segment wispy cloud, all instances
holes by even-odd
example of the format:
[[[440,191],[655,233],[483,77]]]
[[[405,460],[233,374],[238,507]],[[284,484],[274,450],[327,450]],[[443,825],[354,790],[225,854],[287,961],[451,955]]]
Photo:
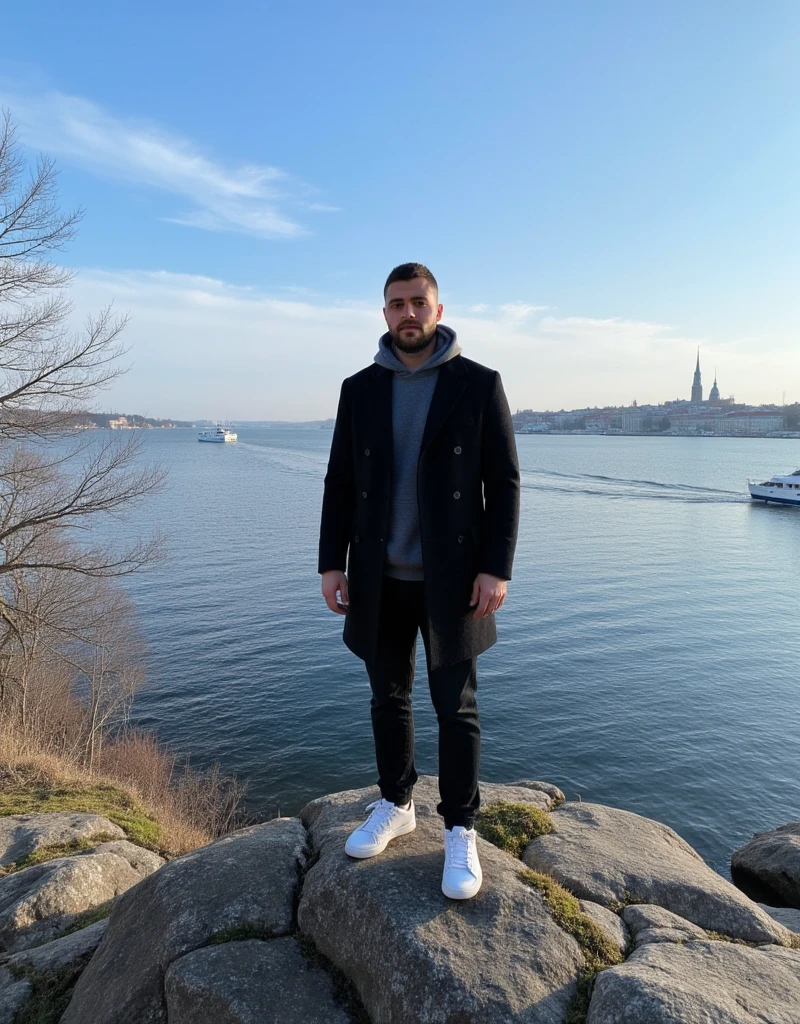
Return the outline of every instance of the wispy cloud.
[[[102,402],[105,407],[183,417],[304,420],[334,415],[341,380],[371,362],[379,335],[385,330],[379,294],[370,301],[335,301],[319,294],[286,291],[273,294],[206,277],[165,273],[83,271],[78,275],[72,292],[76,305],[76,323],[110,300],[132,316],[125,334],[133,366]],[[800,348],[787,349],[781,335],[762,340],[757,355],[734,339],[711,342],[669,325],[642,320],[566,316],[514,321],[494,306],[487,312],[454,311],[444,319],[457,331],[466,356],[500,370],[512,408],[570,408],[588,405],[657,402],[688,395],[699,342],[705,381],[716,363],[721,391],[749,401],[775,400],[776,381],[800,380]]]
[[[165,192],[181,199],[187,205],[165,218],[175,223],[213,231],[230,231],[267,238],[289,238],[304,234],[307,229],[289,214],[292,207],[329,212],[335,208],[299,198],[311,189],[275,167],[259,164],[230,165],[204,152],[196,142],[148,122],[117,117],[89,100],[53,91],[36,96],[15,94],[0,87],[0,102],[9,108],[19,125],[21,141],[104,177]]]
[[[542,305],[530,305],[520,301],[513,302],[504,304],[499,307],[500,313],[505,317],[514,321],[522,321],[527,319],[534,314],[545,310],[550,307]]]

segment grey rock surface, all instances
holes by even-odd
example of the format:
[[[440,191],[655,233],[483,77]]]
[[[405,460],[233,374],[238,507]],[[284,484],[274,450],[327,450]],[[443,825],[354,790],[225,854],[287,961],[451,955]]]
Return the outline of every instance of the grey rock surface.
[[[623,955],[631,944],[631,937],[627,925],[620,915],[597,903],[585,900],[579,900],[580,910],[595,923],[614,944]]]
[[[655,905],[634,905],[623,908],[622,916],[628,927],[636,947],[651,942],[682,942],[692,939],[704,940],[708,937],[704,929],[662,907]]]
[[[780,826],[773,830],[755,834],[753,839],[732,854],[731,871],[744,873],[775,892],[793,908],[800,909],[800,820]]]
[[[565,796],[561,789],[552,784],[537,780],[523,779],[514,781],[506,785],[512,788],[526,788],[543,792],[549,799],[551,809],[565,801]],[[486,783],[481,783],[481,788],[487,785]]]
[[[534,839],[523,852],[523,861],[532,868],[552,875],[576,896],[608,906],[636,900],[659,905],[703,928],[752,942],[770,942],[788,945],[792,935],[731,884],[713,871],[689,845],[667,826],[630,812],[595,804],[567,802],[551,813],[554,833]]]
[[[561,792],[554,787],[541,788],[547,784],[534,785],[533,783],[514,785],[508,785],[488,783],[480,781],[481,809],[497,801],[504,801],[529,804],[548,812],[556,802],[554,793]],[[420,791],[427,799],[429,788],[429,783],[423,783],[423,787]],[[434,778],[430,776],[423,776],[424,780]],[[416,787],[414,793],[416,800],[417,792]]]
[[[163,988],[164,975],[172,962],[224,933],[242,935],[242,930],[275,936],[289,933],[299,874],[305,863],[305,830],[298,819],[284,818],[245,828],[169,862],[120,899],[113,909],[105,939],[79,981],[61,1024],[166,1024],[167,1012]]]
[[[50,975],[56,973],[65,967],[85,959],[95,951],[106,931],[109,920],[103,919],[60,938],[31,949],[16,953],[4,955],[0,960],[0,966],[9,967],[28,967],[41,974]]]
[[[165,860],[156,853],[125,840],[115,840],[101,843],[82,852],[77,856],[84,856],[97,853],[110,853],[118,855],[128,862],[131,867],[143,878],[152,873],[164,864]]]
[[[334,1002],[332,984],[327,974],[304,957],[295,938],[287,937],[266,941],[241,941],[212,946],[187,954],[173,963],[165,974],[165,989],[169,1024],[351,1024],[351,1015]]]
[[[796,1024],[800,1019],[800,952],[775,946],[752,948],[725,942],[690,941],[682,945],[671,943],[649,943],[636,949],[624,964],[600,972],[595,983],[586,1024]]]
[[[344,854],[346,835],[366,818],[365,807],[380,794],[373,788],[349,791],[312,801],[300,812],[319,856],[306,875],[298,910],[298,925],[323,955],[331,960],[355,986],[371,1020],[384,1024],[490,1024],[513,1021],[517,1024],[562,1024],[584,962],[578,943],[555,924],[538,894],[520,879],[521,862],[478,838],[484,880],[482,890],[471,900],[451,901],[440,892],[443,864],[443,822],[435,810],[439,795],[435,778],[423,776],[415,787],[417,830],[393,841],[379,857],[357,861]],[[491,798],[518,800],[516,787],[494,786]]]
[[[0,951],[15,952],[43,944],[64,934],[79,914],[121,894],[142,880],[147,871],[139,872],[123,857],[110,852],[54,859],[0,878]]]
[[[100,833],[107,833],[124,839],[125,835],[122,829],[103,816],[95,814],[72,812],[53,812],[0,816],[0,865],[11,865],[41,848],[65,844],[76,840],[87,839]]]
[[[73,969],[76,976],[89,960],[106,930],[108,920],[102,920],[88,927],[30,950],[0,957],[0,1024],[13,1024],[15,1017],[28,1002],[32,991],[30,980],[15,973],[16,969],[30,969],[46,977],[51,977],[69,968]]]
[[[790,930],[796,933],[800,933],[800,910],[793,908],[779,907],[775,907],[764,904],[758,904],[767,914]]]

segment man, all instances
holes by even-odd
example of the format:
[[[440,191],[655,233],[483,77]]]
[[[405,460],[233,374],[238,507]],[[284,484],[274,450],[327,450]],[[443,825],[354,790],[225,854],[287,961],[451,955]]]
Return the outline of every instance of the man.
[[[365,662],[372,690],[371,711],[381,798],[367,807],[371,816],[349,836],[344,850],[359,859],[379,854],[391,840],[416,828],[412,792],[416,779],[411,701],[417,632],[421,632],[425,648],[430,689],[439,724],[439,811],[445,824],[444,894],[455,899],[471,898],[483,882],[473,821],[481,803],[478,784],[480,729],[475,696],[477,656],[496,641],[495,613],[504,603],[518,530],[519,474],[511,417],[498,373],[463,357],[454,331],[443,324],[435,276],[422,264],[410,263],[395,267],[385,283],[383,312],[389,331],[381,337],[373,365],[343,381],[324,489],[319,556],[323,595],[330,609],[345,616],[344,641]]]

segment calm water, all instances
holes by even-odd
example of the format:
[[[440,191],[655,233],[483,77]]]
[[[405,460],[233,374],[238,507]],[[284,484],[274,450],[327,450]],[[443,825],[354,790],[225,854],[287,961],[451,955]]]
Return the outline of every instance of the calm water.
[[[776,440],[519,436],[518,445],[523,474],[522,517],[514,580],[499,619],[500,643],[480,659],[478,697],[483,729],[482,777],[496,782],[531,776],[557,783],[566,793],[650,815],[672,826],[723,872],[731,851],[758,830],[800,817],[800,726],[798,588],[800,577],[800,510],[750,504],[744,479],[800,467],[800,441]],[[169,470],[169,487],[149,503],[136,527],[167,529],[169,561],[127,583],[141,613],[150,648],[149,682],[137,700],[136,719],[204,765],[215,761],[250,780],[248,806],[253,815],[292,814],[317,795],[376,782],[369,714],[369,687],[362,665],[341,644],[341,621],[322,604],[316,568],[318,518],[330,431],[277,430],[241,431],[238,445],[200,445],[191,430],[147,434],[147,453]],[[418,771],[436,774],[436,726],[420,654],[416,694]]]

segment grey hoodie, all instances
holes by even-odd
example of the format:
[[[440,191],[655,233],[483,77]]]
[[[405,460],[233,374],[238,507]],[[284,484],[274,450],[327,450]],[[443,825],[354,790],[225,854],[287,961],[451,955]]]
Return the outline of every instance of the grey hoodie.
[[[429,359],[416,370],[408,370],[396,355],[390,335],[386,333],[380,338],[378,351],[373,360],[379,365],[393,371],[392,403],[393,459],[391,512],[384,571],[386,575],[403,580],[420,580],[424,579],[417,497],[417,468],[422,437],[440,366],[462,352],[456,334],[451,328],[438,324],[435,349]]]

